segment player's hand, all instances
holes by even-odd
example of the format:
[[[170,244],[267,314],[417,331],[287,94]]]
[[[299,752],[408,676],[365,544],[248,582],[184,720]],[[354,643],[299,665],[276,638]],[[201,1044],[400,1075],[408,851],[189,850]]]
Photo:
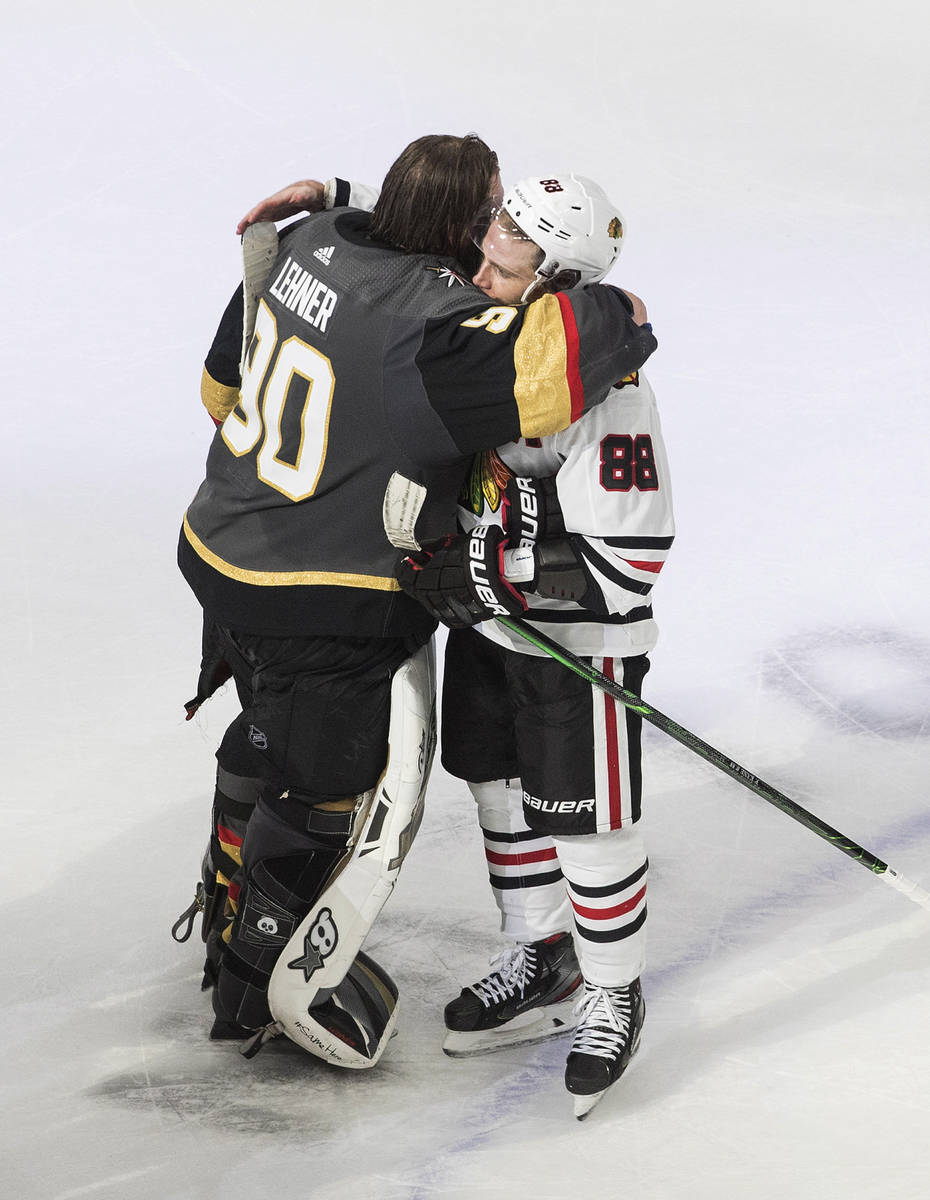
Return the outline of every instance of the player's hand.
[[[556,485],[556,476],[540,477],[511,476],[504,489],[502,508],[502,524],[511,546],[531,545],[543,538],[564,536],[566,531]]]
[[[469,533],[446,537],[443,541],[403,559],[398,570],[398,579],[404,591],[416,599],[438,620],[453,628],[464,628],[497,616],[516,615],[526,611],[527,604],[519,588],[505,579],[503,553],[508,540],[497,525],[479,525]]]
[[[255,205],[238,223],[236,233],[241,235],[248,226],[263,221],[279,221],[303,212],[318,212],[324,209],[324,184],[316,180],[303,180],[288,185]]]

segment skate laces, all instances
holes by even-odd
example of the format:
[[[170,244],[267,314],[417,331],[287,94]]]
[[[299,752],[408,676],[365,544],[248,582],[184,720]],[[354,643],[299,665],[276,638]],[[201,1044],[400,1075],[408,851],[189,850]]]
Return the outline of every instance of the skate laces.
[[[470,986],[470,990],[475,993],[487,1008],[496,1002],[509,999],[517,992],[522,996],[528,983],[535,978],[537,966],[535,948],[531,945],[518,944],[505,951],[491,962],[491,971],[484,979]]]
[[[571,1046],[572,1053],[577,1052],[612,1057],[623,1049],[629,1037],[633,1013],[633,1002],[630,987],[604,988],[585,984],[585,993],[574,1010],[580,1021]]]

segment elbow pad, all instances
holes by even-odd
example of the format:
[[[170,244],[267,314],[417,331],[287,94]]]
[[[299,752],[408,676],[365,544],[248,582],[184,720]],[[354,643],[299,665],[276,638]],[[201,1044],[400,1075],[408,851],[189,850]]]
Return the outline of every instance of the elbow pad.
[[[546,539],[536,544],[537,577],[532,591],[541,597],[574,602],[600,616],[608,616],[608,610],[600,589],[586,570],[583,559],[575,548],[576,535]]]

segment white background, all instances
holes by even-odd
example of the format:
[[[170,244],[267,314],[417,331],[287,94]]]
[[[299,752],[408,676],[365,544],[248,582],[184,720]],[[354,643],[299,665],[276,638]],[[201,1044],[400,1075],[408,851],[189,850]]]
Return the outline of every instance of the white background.
[[[368,947],[401,986],[400,1032],[374,1072],[343,1074],[277,1043],[251,1062],[206,1038],[210,1007],[199,991],[200,942],[174,945],[168,928],[190,898],[208,825],[215,746],[235,706],[227,694],[184,724],[199,654],[199,611],[173,564],[179,518],[199,481],[212,428],[197,398],[201,364],[239,269],[235,221],[255,200],[295,177],[337,175],[377,182],[405,143],[424,132],[479,132],[499,151],[506,181],[567,166],[600,179],[623,210],[630,231],[616,279],[646,298],[661,346],[647,370],[659,396],[674,473],[680,536],[655,598],[662,634],[647,692],[652,702],[911,877],[930,885],[928,463],[928,16],[919,0],[506,3],[286,4],[34,0],[4,15],[2,44],[4,317],[3,630],[2,1196],[11,1200],[171,1200],[224,1195],[352,1200],[442,1200],[636,1196],[641,1200],[917,1197],[927,1190],[930,1093],[930,916],[827,844],[654,731],[649,733],[645,828],[652,862],[646,1035],[634,1068],[583,1125],[575,1122],[560,1079],[566,1046],[558,1042],[463,1062],[440,1053],[442,1004],[482,971],[499,944],[470,798],[437,772],[422,833]]]

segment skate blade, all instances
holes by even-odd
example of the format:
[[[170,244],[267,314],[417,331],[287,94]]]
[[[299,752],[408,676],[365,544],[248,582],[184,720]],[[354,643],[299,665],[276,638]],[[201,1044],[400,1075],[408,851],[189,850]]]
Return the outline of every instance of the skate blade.
[[[574,1097],[574,1115],[578,1121],[584,1120],[591,1111],[607,1093],[609,1088],[590,1095],[578,1095]]]
[[[574,1106],[574,1115],[578,1121],[583,1121],[592,1110],[608,1092],[613,1087],[623,1078],[628,1075],[631,1069],[635,1066],[642,1035],[641,1028],[634,1042],[629,1061],[626,1067],[608,1087],[598,1092],[589,1095],[573,1094]]]
[[[575,1004],[575,999],[522,1014],[498,1028],[469,1032],[447,1031],[442,1049],[449,1057],[469,1057],[490,1053],[513,1046],[531,1045],[573,1031],[577,1023],[574,1013]]]

